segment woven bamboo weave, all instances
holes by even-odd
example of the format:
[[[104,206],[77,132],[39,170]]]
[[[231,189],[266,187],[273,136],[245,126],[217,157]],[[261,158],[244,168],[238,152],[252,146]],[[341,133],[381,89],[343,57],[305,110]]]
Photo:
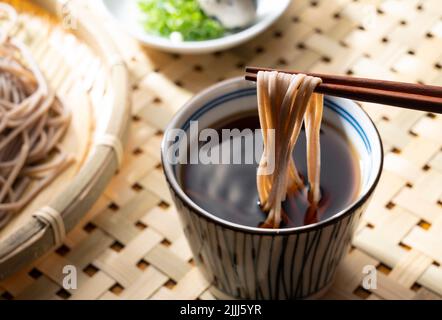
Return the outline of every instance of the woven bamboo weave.
[[[133,94],[131,132],[123,166],[94,207],[60,247],[0,284],[0,296],[6,299],[211,299],[209,287],[194,264],[161,170],[159,150],[163,130],[172,116],[188,98],[200,90],[218,81],[243,74],[244,65],[256,65],[362,76],[442,85],[442,7],[439,0],[377,1],[324,0],[320,1],[296,0],[276,24],[260,36],[246,44],[226,52],[197,56],[172,55],[144,48],[115,27],[103,13],[103,24],[114,37],[130,69]],[[362,104],[379,128],[383,139],[385,151],[385,167],[379,186],[355,236],[352,247],[340,268],[334,285],[324,298],[337,299],[441,299],[442,292],[442,116],[367,104]],[[64,265],[75,265],[78,270],[78,289],[62,289]],[[377,268],[377,289],[363,288],[364,268],[367,264]]]

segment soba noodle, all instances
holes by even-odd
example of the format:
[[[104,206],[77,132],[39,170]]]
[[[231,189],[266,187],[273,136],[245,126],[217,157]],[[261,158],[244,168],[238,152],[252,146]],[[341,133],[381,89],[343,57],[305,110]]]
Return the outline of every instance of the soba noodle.
[[[50,89],[43,75],[26,46],[9,36],[9,28],[3,28],[0,39],[0,229],[8,222],[12,215],[22,209],[48,184],[63,170],[71,163],[72,159],[61,150],[59,143],[67,129],[71,115]],[[15,18],[15,11],[9,6],[2,4],[0,10],[2,14],[7,13],[9,19]]]
[[[312,209],[316,208],[320,199],[320,126],[322,117],[323,101],[323,95],[313,93],[314,88],[321,83],[321,79],[300,74],[292,75],[284,73],[260,71],[257,76],[258,106],[260,123],[263,134],[264,148],[257,176],[257,186],[261,207],[269,214],[263,226],[267,227],[278,228],[283,218],[282,203],[286,197],[287,193],[301,192],[305,185],[296,168],[293,158],[293,151],[304,122],[307,142],[308,200]],[[264,168],[274,159],[274,170],[269,174],[262,174]],[[270,130],[274,130],[274,135],[268,134]],[[269,154],[274,150],[274,155]]]

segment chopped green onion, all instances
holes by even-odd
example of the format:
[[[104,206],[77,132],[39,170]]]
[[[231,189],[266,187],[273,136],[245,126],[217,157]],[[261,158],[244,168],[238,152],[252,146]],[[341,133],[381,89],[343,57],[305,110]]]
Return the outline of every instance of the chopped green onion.
[[[216,20],[207,16],[201,9],[197,0],[141,0],[138,4],[141,11],[146,15],[143,21],[143,25],[146,31],[152,34],[164,37],[169,37],[173,34],[172,39],[181,39],[176,33],[181,33],[181,38],[185,41],[198,41],[218,38],[224,35],[225,30],[223,26]]]

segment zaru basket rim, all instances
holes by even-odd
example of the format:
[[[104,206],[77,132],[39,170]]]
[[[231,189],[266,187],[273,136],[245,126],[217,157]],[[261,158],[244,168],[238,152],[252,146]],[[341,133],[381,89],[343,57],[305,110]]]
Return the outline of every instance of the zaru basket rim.
[[[112,92],[112,96],[110,116],[105,128],[101,134],[114,136],[124,145],[127,139],[130,108],[128,70],[116,47],[110,38],[99,25],[95,24],[90,12],[74,1],[50,0],[32,0],[32,2],[57,18],[62,18],[68,12],[76,16],[76,29],[72,31],[76,36],[92,48],[102,60],[107,69],[108,85]],[[118,159],[114,149],[108,146],[95,144],[91,146],[87,160],[66,188],[70,192],[62,192],[51,200],[48,205],[52,208],[61,213],[65,225],[66,233],[72,230],[98,198],[118,168]],[[29,222],[21,226],[15,233],[10,235],[0,243],[0,279],[3,279],[24,267],[54,247],[56,243],[52,227],[32,217]]]

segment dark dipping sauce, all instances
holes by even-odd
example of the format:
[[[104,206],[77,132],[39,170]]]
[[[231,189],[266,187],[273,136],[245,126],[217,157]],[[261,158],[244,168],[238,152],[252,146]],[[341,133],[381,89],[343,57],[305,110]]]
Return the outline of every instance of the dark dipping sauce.
[[[181,185],[186,194],[191,198],[193,202],[208,212],[222,219],[245,226],[258,227],[265,221],[267,213],[260,209],[256,181],[256,176],[259,159],[252,164],[222,164],[182,164],[180,170]],[[321,127],[320,143],[321,147],[321,200],[317,210],[310,210],[307,198],[307,188],[293,194],[288,195],[282,206],[285,214],[284,220],[279,228],[297,227],[328,219],[351,204],[358,195],[360,186],[360,171],[358,159],[352,145],[338,129],[323,121]],[[240,130],[247,128],[254,130],[260,128],[258,115],[249,113],[236,116],[211,126],[216,130],[236,128]],[[295,147],[294,156],[296,167],[307,185],[306,146],[305,132],[303,128]],[[219,144],[230,143],[231,154],[241,152],[244,161],[244,143],[232,144],[232,139],[228,139]]]

